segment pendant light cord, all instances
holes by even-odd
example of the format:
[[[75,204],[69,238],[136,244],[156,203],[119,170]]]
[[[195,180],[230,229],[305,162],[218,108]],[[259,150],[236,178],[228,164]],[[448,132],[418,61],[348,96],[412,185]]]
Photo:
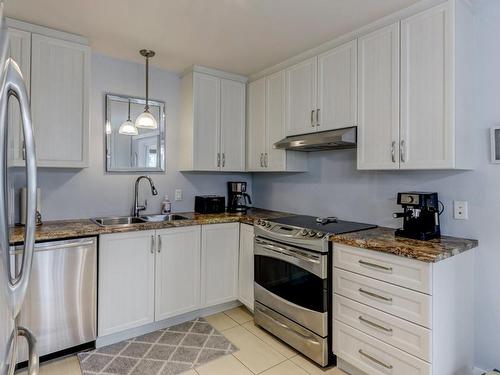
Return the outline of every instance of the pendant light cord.
[[[149,111],[148,99],[149,85],[149,56],[147,56],[146,59],[146,102],[145,111]]]

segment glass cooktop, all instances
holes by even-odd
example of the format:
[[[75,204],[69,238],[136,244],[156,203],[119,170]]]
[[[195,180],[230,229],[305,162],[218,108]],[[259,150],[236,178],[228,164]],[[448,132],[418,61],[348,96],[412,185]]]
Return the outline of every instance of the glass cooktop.
[[[339,220],[333,217],[327,218],[318,218],[313,216],[300,215],[296,216],[290,216],[268,220],[274,223],[293,226],[295,227],[315,230],[332,234],[339,234],[371,229],[377,227],[376,225],[363,223]]]

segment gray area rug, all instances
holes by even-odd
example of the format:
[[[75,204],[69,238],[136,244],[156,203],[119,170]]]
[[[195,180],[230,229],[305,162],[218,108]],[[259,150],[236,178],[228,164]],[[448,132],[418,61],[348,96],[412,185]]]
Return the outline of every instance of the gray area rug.
[[[164,330],[159,330],[148,334],[91,351],[78,353],[78,357],[83,374],[89,375],[175,375],[238,350],[234,345],[202,318],[198,319],[170,327]]]

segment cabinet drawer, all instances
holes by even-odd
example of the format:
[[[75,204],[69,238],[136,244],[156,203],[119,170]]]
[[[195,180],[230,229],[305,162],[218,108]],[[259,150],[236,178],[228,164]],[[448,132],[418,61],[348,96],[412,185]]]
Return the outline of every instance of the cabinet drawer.
[[[431,363],[431,331],[418,325],[414,324],[341,296],[336,294],[334,297],[334,304],[333,315],[335,319],[351,326],[361,331],[377,338],[384,342],[420,358]]]
[[[340,358],[369,375],[385,375],[389,374],[406,375],[431,375],[431,368],[430,364],[382,342],[340,322],[336,322],[334,329],[333,343],[334,353]]]
[[[336,293],[394,315],[429,328],[431,328],[431,297],[425,294],[417,292],[363,276],[347,271],[336,268],[333,271],[333,283],[335,293]]]
[[[334,266],[340,268],[358,273],[367,276],[432,295],[431,265],[427,263],[397,256],[340,244],[334,244]]]

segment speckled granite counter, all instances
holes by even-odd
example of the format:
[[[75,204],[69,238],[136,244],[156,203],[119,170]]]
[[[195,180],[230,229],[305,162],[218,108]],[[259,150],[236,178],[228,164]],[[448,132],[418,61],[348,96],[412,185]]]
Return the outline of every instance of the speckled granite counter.
[[[373,229],[340,235],[335,235],[330,238],[334,243],[339,243],[356,247],[378,251],[415,259],[426,262],[436,262],[450,257],[479,246],[477,240],[443,236],[439,239],[424,241],[414,240],[394,236],[395,229],[380,227]]]
[[[292,214],[255,208],[250,210],[245,214],[234,214],[230,213],[216,214],[178,213],[189,218],[188,220],[181,220],[169,222],[136,224],[125,227],[115,226],[100,226],[94,223],[89,219],[49,221],[38,227],[35,234],[36,241],[55,240],[69,238],[90,236],[108,233],[115,233],[157,229],[186,226],[221,223],[240,222],[251,224],[257,219],[270,219],[290,215]],[[11,244],[22,243],[24,238],[24,227],[12,227],[10,230],[10,240]]]

